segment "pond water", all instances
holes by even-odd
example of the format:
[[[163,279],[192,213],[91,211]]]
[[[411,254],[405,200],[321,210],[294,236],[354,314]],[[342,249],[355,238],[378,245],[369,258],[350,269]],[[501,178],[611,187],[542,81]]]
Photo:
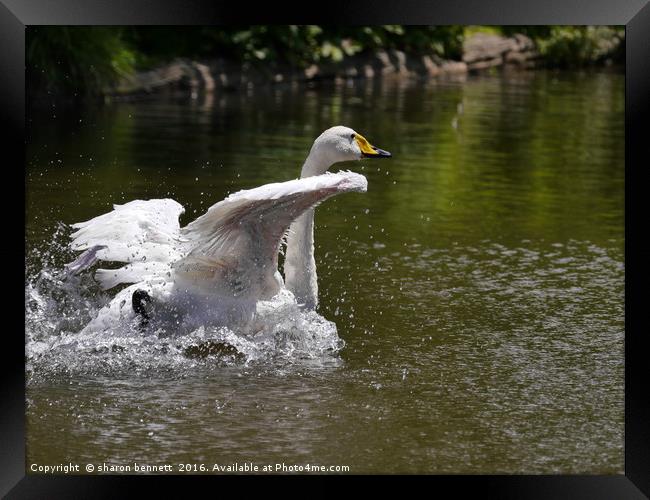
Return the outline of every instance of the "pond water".
[[[275,87],[195,97],[169,97],[74,110],[51,107],[29,110],[26,178],[27,463],[162,464],[229,464],[346,465],[354,473],[623,473],[624,379],[624,75],[615,73],[534,71],[496,74],[426,82],[408,81],[345,82],[308,87]],[[300,344],[301,326],[296,322],[280,353],[243,359],[215,354],[192,356],[174,347],[174,341],[108,338],[70,342],[105,296],[87,280],[74,296],[56,273],[71,254],[64,249],[69,225],[106,213],[113,203],[170,196],[186,206],[183,225],[232,191],[297,177],[314,138],[335,123],[350,126],[393,155],[391,160],[352,162],[333,167],[361,172],[368,178],[368,193],[343,195],[325,202],[316,211],[316,249],[322,317],[337,324],[333,344],[318,344],[319,328],[309,332],[311,343]]]

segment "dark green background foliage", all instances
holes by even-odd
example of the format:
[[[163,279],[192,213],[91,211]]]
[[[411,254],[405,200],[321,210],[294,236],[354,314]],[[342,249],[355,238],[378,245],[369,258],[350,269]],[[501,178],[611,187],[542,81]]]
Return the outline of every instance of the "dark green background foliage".
[[[127,41],[125,34],[126,29],[113,27],[63,27],[51,26],[31,28],[27,30],[27,42],[26,53],[28,77],[28,85],[32,88],[48,91],[61,91],[73,93],[89,93],[97,92],[123,75],[133,71],[136,63],[136,51]]]
[[[625,58],[625,26],[504,26],[501,31],[507,35],[518,33],[523,33],[535,40],[537,48],[547,64],[563,68],[602,62],[609,58],[622,64]]]
[[[413,54],[435,54],[446,59],[461,59],[463,40],[473,30],[462,26],[407,26],[401,25],[353,26],[283,25],[278,26],[180,27],[33,27],[27,31],[27,58],[28,80],[31,89],[69,94],[99,94],[122,76],[138,69],[146,69],[179,57],[206,59],[225,58],[255,64],[277,64],[303,68],[315,63],[336,62],[359,53],[387,49],[398,49]],[[608,58],[623,61],[624,27],[507,26],[487,28],[492,31],[509,35],[518,31],[532,37],[548,65],[571,66],[598,63]]]
[[[146,64],[165,60],[171,57],[211,57],[220,56],[252,61],[275,61],[300,67],[325,60],[337,61],[365,50],[396,48],[415,53],[436,53],[441,56],[458,57],[462,54],[463,28],[458,26],[408,26],[392,25],[369,27],[298,25],[280,26],[241,26],[221,28],[209,27],[196,28],[192,27],[184,28],[167,27],[146,29],[132,29],[125,35],[125,41],[145,57],[140,61]]]

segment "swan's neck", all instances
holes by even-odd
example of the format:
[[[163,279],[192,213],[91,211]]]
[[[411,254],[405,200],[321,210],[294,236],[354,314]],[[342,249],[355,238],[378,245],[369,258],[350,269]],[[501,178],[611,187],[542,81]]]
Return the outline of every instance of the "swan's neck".
[[[314,209],[309,209],[293,222],[288,236],[284,267],[285,275],[285,285],[294,295],[298,303],[304,304],[306,309],[315,310],[318,305],[318,289],[314,251]],[[327,159],[312,148],[310,154],[302,167],[301,178],[319,175],[327,171],[331,163]]]
[[[332,164],[333,163],[324,150],[316,145],[314,145],[304,163],[301,172],[301,178],[308,177],[325,173]]]

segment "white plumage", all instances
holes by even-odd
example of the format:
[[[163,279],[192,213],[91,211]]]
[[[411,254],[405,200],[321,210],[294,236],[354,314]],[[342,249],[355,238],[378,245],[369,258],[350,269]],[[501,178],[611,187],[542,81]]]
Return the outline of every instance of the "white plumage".
[[[73,224],[72,242],[70,246],[74,250],[87,250],[76,261],[68,265],[68,269],[76,273],[88,268],[98,260],[128,263],[128,265],[116,270],[99,269],[95,276],[104,289],[109,289],[120,283],[133,283],[144,280],[153,275],[170,270],[168,265],[183,256],[183,250],[179,236],[180,229],[178,217],[184,212],[183,206],[171,199],[156,199],[147,201],[137,200],[121,205],[114,205],[114,210],[85,222]]]
[[[337,194],[367,189],[367,181],[362,175],[351,172],[339,172],[267,185],[233,194],[210,208],[205,214],[183,228],[179,226],[178,217],[185,209],[172,199],[137,201],[115,206],[113,211],[82,223],[74,224],[71,248],[86,251],[67,268],[77,274],[100,260],[126,263],[121,268],[97,270],[95,277],[105,290],[126,282],[136,284],[120,292],[88,327],[107,328],[118,317],[129,319],[133,317],[130,298],[135,289],[143,289],[167,312],[172,311],[188,326],[200,326],[201,322],[225,325],[249,320],[258,301],[271,299],[281,289],[283,282],[277,268],[279,247],[282,239],[292,221],[306,210]]]
[[[306,309],[315,309],[317,305],[317,286],[313,239],[314,207],[330,197],[345,192],[366,192],[368,182],[362,175],[351,172],[327,173],[333,163],[371,157],[390,157],[390,153],[371,146],[365,138],[348,127],[337,126],[324,131],[315,141],[303,166],[300,179],[266,185],[232,194],[182,229],[178,219],[185,209],[172,199],[138,200],[115,206],[113,211],[85,222],[73,224],[71,249],[84,252],[66,267],[71,274],[77,274],[101,261],[123,263],[122,267],[96,270],[95,277],[104,290],[123,284],[133,284],[119,292],[84,330],[111,329],[117,322],[136,318],[134,291],[151,299],[153,322],[177,330],[207,326],[236,326],[251,320],[258,302],[271,299],[282,290],[296,299]],[[278,255],[281,241],[290,226],[285,263],[286,286],[278,270]]]

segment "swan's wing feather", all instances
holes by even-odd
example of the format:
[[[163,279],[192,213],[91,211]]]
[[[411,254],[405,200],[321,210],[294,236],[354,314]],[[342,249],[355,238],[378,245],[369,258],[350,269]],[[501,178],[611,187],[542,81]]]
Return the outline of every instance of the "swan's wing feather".
[[[181,230],[181,235],[188,240],[191,250],[174,264],[175,276],[190,286],[211,290],[218,286],[220,291],[238,296],[243,295],[262,297],[275,294],[278,284],[276,280],[278,252],[282,238],[292,221],[308,209],[337,194],[353,191],[367,191],[367,182],[364,176],[352,172],[326,173],[326,174],[279,183],[269,184],[253,189],[238,192],[211,207],[205,214]]]
[[[74,261],[67,264],[65,266],[69,274],[74,275],[79,273],[91,267],[100,260],[97,253],[107,247],[103,245],[95,245],[87,249],[81,254]]]
[[[95,274],[95,279],[99,282],[102,289],[106,290],[122,283],[135,283],[156,277],[163,277],[166,273],[170,272],[170,267],[168,263],[156,262],[134,262],[117,269],[98,269]]]
[[[114,257],[110,247],[118,248],[114,245],[141,245],[145,243],[162,244],[168,244],[171,239],[177,237],[180,228],[178,218],[184,211],[183,206],[171,199],[154,199],[152,200],[135,200],[123,205],[114,205],[113,211],[103,214],[88,221],[74,224],[71,227],[77,230],[71,235],[72,239],[71,247],[76,250],[85,250],[91,247],[99,245],[107,246],[107,251],[101,256],[102,260],[132,261],[126,260],[122,257]]]
[[[67,266],[69,272],[76,274],[90,267],[99,260],[129,263],[131,264],[116,270],[98,270],[96,277],[105,289],[121,283],[134,283],[152,275],[152,271],[162,272],[164,268],[180,257],[182,250],[182,244],[179,238],[180,228],[178,218],[184,211],[183,206],[171,199],[155,199],[153,200],[135,200],[122,205],[115,205],[112,211],[84,222],[73,224],[72,228],[77,230],[71,234],[70,248],[84,251],[76,260]]]

